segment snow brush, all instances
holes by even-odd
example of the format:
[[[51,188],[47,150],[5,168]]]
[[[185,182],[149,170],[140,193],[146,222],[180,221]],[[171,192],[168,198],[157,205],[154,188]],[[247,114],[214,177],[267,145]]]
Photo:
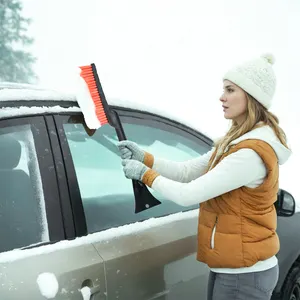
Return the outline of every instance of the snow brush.
[[[126,140],[126,136],[118,114],[109,107],[99,79],[95,64],[93,64],[79,67],[79,78],[82,89],[78,89],[77,98],[78,103],[82,111],[86,124],[89,129],[97,129],[103,125],[108,124],[115,128],[119,141]],[[138,213],[158,205],[161,204],[150,192],[144,183],[136,180],[132,180],[133,187],[135,198],[135,213]]]

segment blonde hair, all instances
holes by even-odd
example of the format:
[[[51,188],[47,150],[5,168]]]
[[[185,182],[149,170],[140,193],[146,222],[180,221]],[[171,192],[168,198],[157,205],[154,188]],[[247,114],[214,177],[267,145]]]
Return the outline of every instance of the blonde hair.
[[[252,96],[245,92],[247,99],[247,115],[245,120],[240,126],[234,121],[232,121],[232,125],[226,135],[215,143],[215,146],[218,153],[219,154],[223,153],[227,146],[234,140],[245,134],[255,128],[257,128],[265,125],[269,125],[273,130],[276,135],[282,144],[287,148],[289,148],[287,144],[286,136],[283,130],[279,125],[279,118],[269,111]],[[257,123],[262,122],[262,125]]]

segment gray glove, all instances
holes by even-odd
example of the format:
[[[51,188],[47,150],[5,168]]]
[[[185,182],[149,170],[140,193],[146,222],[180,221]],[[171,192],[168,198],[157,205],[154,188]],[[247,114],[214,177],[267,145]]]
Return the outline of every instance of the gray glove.
[[[149,168],[142,163],[136,160],[128,159],[124,159],[123,161],[122,159],[123,170],[126,178],[136,180],[142,181],[142,179],[145,173]]]
[[[142,162],[144,161],[145,151],[144,151],[141,149],[139,147],[136,143],[126,140],[124,141],[119,141],[117,145],[121,153],[121,158],[123,159],[127,159],[138,160],[136,161]]]

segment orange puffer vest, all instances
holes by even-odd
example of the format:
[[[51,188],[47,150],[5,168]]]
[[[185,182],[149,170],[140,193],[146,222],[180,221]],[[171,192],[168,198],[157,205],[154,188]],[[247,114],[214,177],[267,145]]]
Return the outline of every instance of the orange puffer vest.
[[[256,188],[249,188],[244,186],[209,200],[200,204],[200,208],[198,230],[198,248],[197,259],[212,268],[234,268],[247,267],[251,266],[260,260],[264,260],[276,254],[279,250],[279,240],[276,233],[277,221],[277,217],[274,203],[277,199],[279,170],[277,157],[272,147],[264,141],[252,139],[250,140],[245,140],[233,146],[214,163],[213,167],[227,156],[243,148],[253,149],[262,159],[267,169],[267,175],[263,183]],[[214,152],[211,162],[216,155]]]

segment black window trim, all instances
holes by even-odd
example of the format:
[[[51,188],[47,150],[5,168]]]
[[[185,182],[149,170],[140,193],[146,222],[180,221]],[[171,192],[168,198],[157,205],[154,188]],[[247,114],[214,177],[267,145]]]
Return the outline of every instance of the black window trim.
[[[168,119],[168,118],[144,111],[140,111],[132,109],[115,106],[114,105],[113,109],[117,112],[121,119],[122,121],[122,117],[128,117],[140,119],[145,119],[145,116],[147,116],[147,120],[152,121],[156,121],[160,123],[165,123],[165,124],[176,128],[186,132],[190,135],[192,135],[199,139],[210,147],[214,146],[213,145],[213,141],[211,139],[200,132],[193,129],[181,123],[174,120]]]
[[[69,189],[68,185],[64,159],[63,160],[62,154],[61,147],[57,132],[57,129],[52,115],[46,115],[44,116],[46,123],[47,129],[48,129],[51,146],[57,177],[57,184],[59,189],[60,199],[60,203],[62,214],[65,236],[70,239],[75,237],[75,230],[72,209],[70,199]]]
[[[64,158],[65,169],[67,176],[70,198],[73,214],[76,238],[89,234],[87,228],[83,205],[74,165],[66,136],[64,131],[63,126],[71,116],[82,116],[82,112],[65,112],[57,114],[53,114],[54,119],[60,143],[62,154]],[[121,118],[124,117],[143,119],[151,120],[168,125],[168,128],[174,127],[195,137],[195,139],[199,139],[209,147],[212,147],[212,140],[199,132],[178,122],[151,113],[138,111],[139,110],[128,109],[117,107],[110,107],[118,113]]]
[[[71,206],[74,226],[75,232],[75,237],[80,237],[84,236],[88,234],[86,222],[83,205],[80,192],[79,185],[77,179],[75,168],[72,158],[68,142],[64,131],[63,124],[72,116],[83,115],[79,112],[70,112],[68,113],[54,114],[53,116],[58,136],[66,174],[66,179],[68,184],[68,188]],[[67,235],[67,239],[73,238],[73,236]]]
[[[40,172],[43,189],[49,236],[49,241],[39,242],[33,245],[26,245],[21,249],[26,249],[56,242],[64,239],[65,237],[62,220],[56,174],[53,170],[53,158],[47,127],[43,116],[28,116],[26,117],[21,117],[2,119],[0,121],[0,128],[7,128],[15,126],[30,125],[33,136]]]

